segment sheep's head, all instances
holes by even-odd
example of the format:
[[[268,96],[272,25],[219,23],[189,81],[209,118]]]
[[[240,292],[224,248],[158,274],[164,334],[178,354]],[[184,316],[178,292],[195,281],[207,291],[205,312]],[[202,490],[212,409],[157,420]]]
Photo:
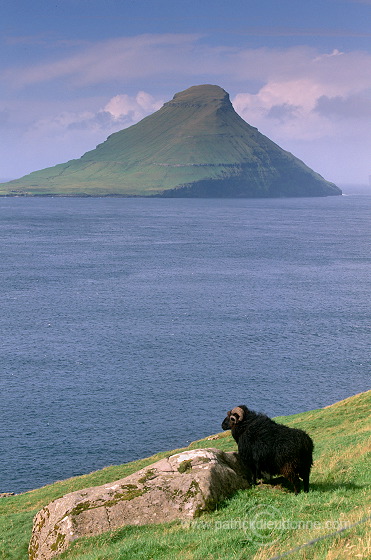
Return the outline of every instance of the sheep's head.
[[[222,425],[222,429],[225,430],[232,429],[239,423],[243,420],[244,416],[244,410],[242,406],[238,406],[227,412],[227,417],[223,420]]]

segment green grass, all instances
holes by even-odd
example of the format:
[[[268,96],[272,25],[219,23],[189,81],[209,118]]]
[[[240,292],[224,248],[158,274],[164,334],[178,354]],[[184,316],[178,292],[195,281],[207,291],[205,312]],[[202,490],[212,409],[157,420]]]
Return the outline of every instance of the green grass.
[[[296,496],[285,486],[263,484],[248,490],[239,492],[219,506],[218,510],[187,524],[176,522],[167,524],[125,528],[96,537],[80,539],[58,558],[68,560],[245,560],[265,560],[348,525],[355,523],[371,514],[370,424],[371,390],[326,408],[277,419],[285,424],[306,429],[315,442],[314,466],[311,477],[310,493]],[[108,468],[83,476],[63,481],[29,492],[0,500],[0,560],[26,560],[28,542],[30,538],[34,514],[52,500],[74,490],[114,481],[179,450],[174,450],[124,465]],[[322,559],[371,559],[370,520],[289,555],[289,559],[299,560]],[[190,448],[217,447],[227,451],[237,449],[228,431],[212,438],[191,443]],[[251,526],[250,520],[258,518],[270,522],[267,527],[263,525]]]

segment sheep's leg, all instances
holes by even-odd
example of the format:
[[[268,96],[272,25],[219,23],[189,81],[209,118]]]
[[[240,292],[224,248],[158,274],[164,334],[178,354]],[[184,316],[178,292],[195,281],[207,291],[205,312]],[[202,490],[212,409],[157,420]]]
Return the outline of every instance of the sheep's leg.
[[[308,493],[309,491],[309,475],[310,475],[309,471],[308,471],[304,473],[302,477],[303,480],[304,492]]]
[[[294,488],[295,495],[296,495],[301,492],[300,491],[300,480],[298,474],[292,469],[291,465],[287,465],[287,463],[281,471],[281,474],[286,478],[293,484]]]
[[[257,478],[257,467],[250,454],[247,454],[242,448],[241,452],[239,448],[239,456],[240,462],[243,466],[246,474],[245,475],[248,480],[253,486],[257,484],[256,476]]]
[[[255,465],[251,463],[250,462],[249,468],[248,466],[250,473],[250,481],[253,486],[257,485],[257,469]]]
[[[296,496],[299,492],[300,494],[300,480],[297,474],[292,472],[289,478],[290,482],[292,483],[294,487],[295,494]]]
[[[251,464],[246,465],[245,469],[246,475],[246,477],[249,481],[251,485],[256,485],[257,483],[257,470],[254,464],[250,463]]]
[[[252,485],[256,485],[256,478],[255,467],[252,465],[246,465],[245,468],[245,477],[249,482]]]
[[[261,478],[259,477],[261,476],[260,471],[258,464],[254,462],[250,462],[250,467],[252,475],[252,483],[253,485],[257,485],[257,479]]]
[[[253,485],[257,485],[258,469],[255,467],[253,467],[252,472],[253,477],[252,478],[252,483]]]

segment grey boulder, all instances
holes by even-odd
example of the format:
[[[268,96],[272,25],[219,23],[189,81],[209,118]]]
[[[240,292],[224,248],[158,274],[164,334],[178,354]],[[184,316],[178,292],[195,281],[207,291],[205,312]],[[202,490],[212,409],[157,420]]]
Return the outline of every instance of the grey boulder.
[[[203,512],[212,511],[220,501],[228,497],[238,490],[250,486],[244,476],[236,453],[227,453],[214,448],[185,451],[161,460],[135,473],[115,482],[70,493],[52,502],[35,515],[29,550],[29,560],[47,560],[67,549],[71,542],[83,536],[92,536],[128,525],[139,525],[191,519],[198,516]]]

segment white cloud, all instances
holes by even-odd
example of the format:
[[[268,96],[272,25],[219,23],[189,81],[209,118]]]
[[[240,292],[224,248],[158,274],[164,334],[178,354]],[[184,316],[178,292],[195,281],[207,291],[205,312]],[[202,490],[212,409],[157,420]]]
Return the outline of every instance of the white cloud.
[[[135,97],[131,97],[126,94],[115,95],[105,106],[103,110],[111,115],[114,121],[121,120],[128,118],[134,123],[140,120],[144,116],[158,110],[164,102],[156,100],[152,95],[141,90]]]
[[[331,52],[314,55],[313,51],[301,50],[300,60],[290,68],[285,67],[285,71],[281,73],[280,79],[276,79],[276,74],[280,73],[279,67],[266,79],[265,83],[256,93],[244,92],[238,93],[233,100],[236,111],[246,120],[280,142],[291,141],[312,141],[322,138],[339,140],[339,135],[348,134],[348,138],[353,132],[338,124],[340,115],[349,119],[368,119],[370,115],[371,74],[366,70],[371,63],[371,56],[366,53],[343,53],[337,50]],[[287,59],[292,60],[292,56],[300,54],[291,50]]]
[[[237,94],[233,100],[233,104],[237,112],[248,122],[252,123],[260,129],[267,131],[266,134],[277,136],[275,129],[279,128],[279,137],[281,141],[287,139],[315,139],[332,133],[332,124],[322,119],[318,112],[314,112],[319,99],[324,95],[333,95],[337,93],[337,88],[326,87],[309,79],[301,79],[281,82],[269,82],[255,94],[243,93]]]
[[[143,81],[160,83],[165,76],[167,83],[188,80],[190,85],[207,82],[231,84],[235,91],[247,84],[258,81],[266,85],[273,84],[298,83],[305,80],[313,87],[324,87],[322,94],[343,95],[347,93],[355,93],[371,86],[371,54],[364,52],[344,52],[334,49],[328,53],[309,47],[294,47],[283,49],[264,48],[252,49],[241,47],[211,46],[205,44],[199,35],[183,34],[164,34],[119,38],[81,47],[74,54],[42,64],[29,65],[23,68],[15,67],[3,71],[0,79],[8,86],[22,88],[50,83],[57,85],[62,79],[64,86],[77,90],[92,85],[126,83],[132,83],[139,79]]]
[[[163,34],[121,38],[75,47],[74,53],[42,64],[31,64],[26,68],[14,67],[3,72],[0,77],[5,86],[20,88],[16,95],[12,93],[0,109],[0,120],[7,129],[16,122],[18,138],[22,137],[25,145],[37,144],[40,154],[50,154],[55,145],[55,156],[52,163],[79,156],[112,133],[133,124],[156,110],[176,92],[189,86],[201,83],[217,83],[230,92],[234,106],[244,119],[283,147],[296,153],[296,146],[303,150],[298,155],[307,162],[307,153],[313,160],[315,169],[332,178],[325,165],[332,157],[323,158],[323,146],[333,150],[332,161],[336,161],[336,154],[340,144],[361,146],[370,144],[369,130],[371,79],[371,54],[359,51],[343,52],[335,48],[325,52],[305,46],[280,49],[215,46],[207,45],[199,35],[187,35]],[[68,91],[68,100],[59,103],[63,110],[56,109],[58,102],[44,106],[40,100],[59,96],[61,91]],[[366,175],[367,166],[365,153],[361,149],[356,172]],[[40,155],[35,161],[34,168],[46,167],[50,161]],[[125,94],[126,84],[137,85],[137,90],[146,89],[133,95]],[[156,97],[150,93],[151,89],[162,92]],[[89,97],[93,85],[97,98]],[[345,168],[345,162],[341,161],[338,168]],[[0,174],[10,175],[5,168]],[[32,99],[39,98],[37,107]]]
[[[179,64],[182,60],[187,65],[191,64],[190,52],[199,36],[179,34],[166,34],[162,35],[144,35],[133,37],[126,37],[100,42],[83,48],[75,54],[46,63],[33,65],[23,68],[13,68],[3,73],[3,79],[12,87],[21,88],[34,84],[49,82],[61,79],[68,80],[76,87],[105,82],[125,78],[134,79],[140,77],[157,75],[163,72],[180,71]]]
[[[39,100],[36,104],[29,100],[24,103],[14,100],[9,104],[9,109],[0,112],[0,126],[6,130],[7,143],[1,146],[0,175],[6,177],[18,177],[35,170],[51,166],[72,159],[78,158],[86,152],[105,140],[111,134],[135,123],[161,107],[163,102],[143,90],[135,95],[120,94],[108,99],[84,99],[79,102],[74,99],[64,104],[66,110],[58,111],[59,104],[53,102],[49,104]],[[80,105],[86,109],[79,110]]]
[[[325,53],[320,55],[314,59],[314,63],[315,62],[322,60],[322,59],[331,57],[336,56],[340,56],[344,54],[345,53],[338,50],[339,49],[335,49],[330,53]]]
[[[323,86],[308,79],[299,79],[279,82],[277,81],[270,82],[263,86],[257,94],[240,93],[235,97],[234,104],[237,110],[246,110],[248,107],[265,112],[270,110],[273,106],[285,104],[298,106],[307,111],[313,109],[319,96],[323,94]]]
[[[113,97],[101,108],[96,111],[65,111],[36,119],[29,124],[24,136],[33,142],[51,137],[55,143],[71,135],[71,130],[74,135],[77,131],[82,132],[86,135],[95,135],[99,133],[104,137],[114,132],[131,125],[157,110],[162,106],[163,100],[157,100],[147,92],[140,91],[134,96],[130,96],[126,94],[120,94]]]

